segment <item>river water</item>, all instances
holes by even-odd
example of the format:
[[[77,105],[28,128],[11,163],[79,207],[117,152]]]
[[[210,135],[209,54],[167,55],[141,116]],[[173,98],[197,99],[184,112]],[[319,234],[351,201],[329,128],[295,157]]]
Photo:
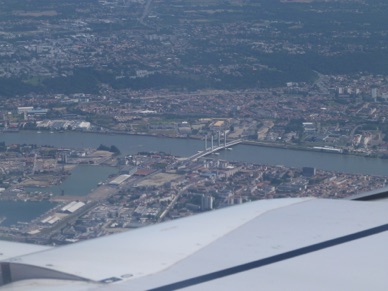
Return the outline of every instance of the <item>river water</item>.
[[[63,194],[69,196],[87,196],[92,189],[97,187],[99,182],[105,181],[109,175],[117,173],[117,169],[113,167],[106,166],[84,165],[78,165],[65,180],[62,184],[58,185],[54,185],[50,187],[44,188],[40,188],[28,187],[24,188],[28,191],[40,191],[52,193],[55,195],[59,195]]]
[[[0,217],[7,217],[0,225],[0,226],[4,226],[8,227],[15,224],[19,222],[29,222],[43,214],[51,209],[57,205],[56,203],[52,203],[48,201],[33,202],[11,201],[0,201]]]
[[[49,145],[57,147],[70,148],[96,148],[101,144],[109,146],[114,145],[118,147],[123,154],[134,154],[140,151],[163,151],[172,154],[182,156],[190,155],[202,149],[202,142],[197,140],[182,139],[160,138],[147,136],[133,135],[117,135],[101,134],[74,132],[52,133],[45,131],[38,133],[34,131],[22,131],[17,133],[4,133],[0,134],[0,142],[5,141],[7,145],[13,143],[26,144]]]
[[[306,151],[287,149],[265,147],[261,147],[250,145],[239,145],[231,151],[221,151],[219,157],[231,161],[244,161],[254,163],[272,165],[283,165],[289,167],[294,167],[299,168],[307,166],[310,167],[315,167],[318,169],[342,172],[350,173],[363,174],[382,176],[388,176],[388,159],[382,159],[370,158],[359,156],[346,155],[311,151]]]
[[[118,147],[122,154],[135,154],[141,151],[162,151],[179,156],[189,156],[204,148],[204,142],[199,140],[163,138],[157,137],[134,135],[114,135],[73,132],[57,133],[26,131],[16,133],[0,133],[0,142],[4,141],[8,145],[13,143],[26,144],[48,145],[65,148],[96,148],[101,144],[109,146],[114,145]],[[218,157],[222,159],[270,165],[282,165],[290,167],[299,167],[310,166],[319,169],[351,173],[357,173],[384,176],[388,176],[388,160],[318,152],[265,147],[248,145],[237,145],[230,151],[221,151]],[[104,180],[116,170],[101,166],[82,166],[76,168],[75,172],[61,185],[48,189],[59,195],[63,189],[66,195],[86,195],[100,181]],[[44,213],[50,208],[50,204],[44,203],[24,202],[13,204],[9,202],[0,201],[0,216],[8,216],[6,220],[0,225],[4,226],[16,221],[28,221]]]
[[[44,145],[49,145],[58,147],[81,148],[85,147],[96,148],[101,144],[109,146],[114,145],[118,147],[123,154],[134,154],[140,151],[163,151],[174,155],[183,156],[189,156],[204,148],[204,142],[199,140],[163,138],[157,137],[134,135],[112,135],[74,132],[56,133],[43,132],[39,134],[33,131],[25,131],[17,133],[4,133],[0,134],[0,142],[5,141],[7,145],[13,143],[22,143]],[[388,175],[388,159],[385,160],[365,157],[318,152],[310,151],[304,151],[248,145],[239,145],[234,147],[232,151],[221,151],[219,157],[225,159],[232,161],[242,161],[262,164],[275,165],[283,165],[291,167],[298,167],[311,166],[320,169],[343,172],[354,173],[358,173],[384,176]]]

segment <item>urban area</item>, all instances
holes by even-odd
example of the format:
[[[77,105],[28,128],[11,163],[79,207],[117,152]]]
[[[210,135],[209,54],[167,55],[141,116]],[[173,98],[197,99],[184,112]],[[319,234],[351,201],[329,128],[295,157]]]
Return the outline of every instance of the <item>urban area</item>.
[[[52,201],[52,209],[31,222],[2,226],[8,217],[0,215],[0,238],[43,244],[63,244],[101,236],[215,209],[256,200],[286,197],[307,197],[342,198],[386,186],[387,177],[326,171],[312,167],[297,168],[228,161],[219,158],[219,151],[232,151],[238,143],[332,153],[336,155],[357,155],[375,159],[388,159],[388,53],[386,13],[388,5],[381,1],[359,1],[350,5],[345,1],[255,1],[243,0],[181,1],[124,0],[51,2],[43,0],[33,4],[28,1],[2,0],[3,9],[0,14],[0,201]],[[205,144],[202,150],[189,156],[177,156],[172,153],[140,151],[133,155],[121,154],[116,145],[107,144],[94,148],[70,148],[23,143],[8,144],[2,141],[1,135],[24,132],[57,134],[76,131],[84,133],[138,135],[201,140]],[[70,177],[76,168],[84,165],[113,167],[115,171],[84,196],[73,193],[54,193],[46,190],[54,185],[60,185]],[[351,18],[363,13],[363,23],[352,23]]]
[[[32,201],[39,202],[47,200],[54,203],[51,210],[28,224],[20,223],[6,227],[1,227],[1,235],[10,239],[45,244],[62,244],[101,236],[163,221],[179,218],[214,209],[261,199],[296,197],[344,198],[354,194],[384,187],[387,181],[385,177],[341,173],[330,171],[318,170],[312,167],[294,168],[225,161],[218,158],[218,152],[202,157],[202,154],[211,152],[211,147],[190,157],[178,157],[161,152],[141,152],[135,155],[126,156],[120,155],[110,147],[100,146],[100,149],[64,149],[42,146],[11,144],[2,148],[0,169],[3,177],[0,197],[1,201]],[[59,184],[71,174],[71,170],[82,165],[108,165],[119,170],[101,182],[86,196],[78,196],[73,193],[62,193],[56,195],[44,189],[54,184]],[[220,150],[233,150],[233,148],[224,148]]]

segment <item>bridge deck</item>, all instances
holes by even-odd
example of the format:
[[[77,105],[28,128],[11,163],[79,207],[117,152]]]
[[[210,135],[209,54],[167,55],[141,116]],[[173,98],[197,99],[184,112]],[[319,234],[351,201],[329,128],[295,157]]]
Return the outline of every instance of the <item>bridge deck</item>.
[[[193,161],[208,155],[216,152],[223,149],[242,143],[243,141],[242,139],[238,139],[227,143],[221,146],[220,145],[216,147],[210,148],[206,150],[193,155],[194,156],[190,156],[188,159]]]

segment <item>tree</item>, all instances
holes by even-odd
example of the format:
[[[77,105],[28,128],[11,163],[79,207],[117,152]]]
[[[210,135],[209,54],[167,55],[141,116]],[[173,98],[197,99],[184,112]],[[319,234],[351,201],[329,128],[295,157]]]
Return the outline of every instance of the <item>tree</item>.
[[[100,144],[100,145],[97,149],[97,150],[106,151],[110,151],[110,148],[109,147],[102,144]]]
[[[121,152],[120,151],[116,146],[113,145],[111,146],[109,151],[113,153],[115,154],[113,155],[120,155]]]
[[[0,142],[0,152],[4,152],[8,149],[7,148],[5,144],[5,142]]]
[[[100,145],[97,149],[97,150],[106,151],[112,152],[115,155],[120,155],[121,152],[120,151],[115,145],[112,145],[109,147],[105,145],[101,144]]]

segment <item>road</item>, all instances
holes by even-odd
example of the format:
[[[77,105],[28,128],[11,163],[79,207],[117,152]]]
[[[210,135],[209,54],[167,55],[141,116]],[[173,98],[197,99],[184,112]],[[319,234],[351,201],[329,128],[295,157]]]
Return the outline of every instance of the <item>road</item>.
[[[194,92],[190,93],[168,94],[157,94],[153,96],[141,97],[141,99],[145,100],[149,99],[172,98],[178,98],[189,97],[187,98],[194,97],[198,97],[211,95],[214,96],[223,96],[230,95],[234,96],[237,94],[254,94],[254,95],[266,92],[265,90],[251,90],[239,91],[235,91],[229,92],[231,91],[215,90],[209,90],[211,91]]]
[[[143,13],[140,19],[139,20],[139,21],[141,24],[146,26],[145,22],[144,21],[145,18],[149,15],[150,7],[150,6],[152,2],[152,0],[147,0]]]
[[[193,184],[190,184],[183,187],[183,188],[179,190],[177,194],[167,207],[161,214],[157,222],[161,222],[163,219],[174,206],[176,202],[184,192],[185,191]]]

